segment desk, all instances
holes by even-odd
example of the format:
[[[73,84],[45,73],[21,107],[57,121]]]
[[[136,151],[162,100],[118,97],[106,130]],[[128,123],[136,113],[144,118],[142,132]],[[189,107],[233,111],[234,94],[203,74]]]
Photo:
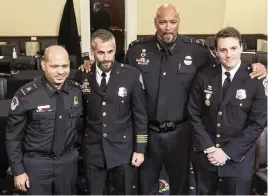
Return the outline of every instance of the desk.
[[[19,70],[17,74],[13,74],[12,76],[8,77],[6,77],[7,81],[7,90],[6,99],[12,99],[12,98],[17,90],[24,85],[29,82],[33,80],[34,80],[35,77],[42,76],[44,72],[40,70]],[[69,77],[71,79],[73,79],[75,75],[78,70],[76,69],[72,69]]]

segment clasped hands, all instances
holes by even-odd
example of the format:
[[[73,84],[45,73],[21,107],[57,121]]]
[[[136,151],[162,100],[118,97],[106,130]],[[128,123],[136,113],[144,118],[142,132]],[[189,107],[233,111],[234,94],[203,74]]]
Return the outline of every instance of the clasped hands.
[[[221,148],[217,148],[213,146],[214,147],[211,147],[205,150],[205,152],[207,155],[207,157],[210,163],[215,166],[223,166],[226,162],[228,159],[227,155],[224,152]]]

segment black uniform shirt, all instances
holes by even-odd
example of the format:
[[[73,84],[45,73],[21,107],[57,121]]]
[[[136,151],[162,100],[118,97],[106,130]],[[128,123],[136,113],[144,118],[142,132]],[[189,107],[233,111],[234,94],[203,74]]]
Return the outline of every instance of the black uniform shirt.
[[[57,89],[52,86],[44,77],[40,77],[24,86],[16,92],[11,103],[6,131],[6,146],[12,172],[14,176],[19,175],[25,172],[22,160],[24,153],[31,152],[35,152],[49,154],[52,152],[52,146],[55,128],[55,123],[57,118],[63,118],[63,116],[56,116],[56,98],[55,96]],[[64,107],[66,110],[68,115],[64,115],[65,124],[63,128],[65,133],[63,139],[65,142],[64,146],[65,150],[73,146],[76,138],[77,131],[76,129],[78,125],[80,115],[82,114],[82,101],[80,88],[78,84],[72,81],[67,80],[61,88],[64,102]]]
[[[178,122],[186,120],[186,105],[192,82],[198,68],[209,64],[213,65],[215,62],[215,58],[201,41],[178,35],[175,43],[166,48],[161,47],[157,40],[156,36],[137,41],[131,44],[126,56],[125,62],[134,66],[142,72],[145,88],[148,110],[148,116],[149,122],[155,123],[157,122],[170,121]]]

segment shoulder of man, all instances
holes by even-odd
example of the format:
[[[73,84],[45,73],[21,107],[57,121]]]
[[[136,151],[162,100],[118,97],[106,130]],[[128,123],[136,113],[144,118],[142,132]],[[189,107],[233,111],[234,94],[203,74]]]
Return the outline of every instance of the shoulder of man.
[[[149,41],[153,40],[153,37],[145,37],[147,38],[143,38],[132,41],[129,45],[129,48],[133,48],[131,47],[135,46],[146,43],[151,42]]]
[[[141,73],[140,72],[136,67],[135,69],[135,67],[128,64],[125,64],[121,63],[120,66],[120,68],[132,71],[133,72]]]
[[[28,83],[27,83],[18,90],[15,94],[19,97],[23,97],[28,95],[32,93],[37,90],[41,83],[41,76],[37,77],[32,81]]]
[[[215,54],[212,52],[206,43],[203,39],[196,39],[194,38],[181,35],[180,34],[180,38],[184,43],[189,44],[191,44],[202,47],[205,49],[206,49],[210,52],[212,56],[216,58]]]
[[[77,82],[73,80],[68,80],[67,83],[73,87],[79,89],[81,89],[81,85]]]

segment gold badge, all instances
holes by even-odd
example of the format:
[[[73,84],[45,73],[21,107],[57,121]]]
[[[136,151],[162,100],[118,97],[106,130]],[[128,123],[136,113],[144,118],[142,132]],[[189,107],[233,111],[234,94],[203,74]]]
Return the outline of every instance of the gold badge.
[[[76,108],[79,104],[78,97],[76,95],[74,98],[74,106],[76,106]]]

